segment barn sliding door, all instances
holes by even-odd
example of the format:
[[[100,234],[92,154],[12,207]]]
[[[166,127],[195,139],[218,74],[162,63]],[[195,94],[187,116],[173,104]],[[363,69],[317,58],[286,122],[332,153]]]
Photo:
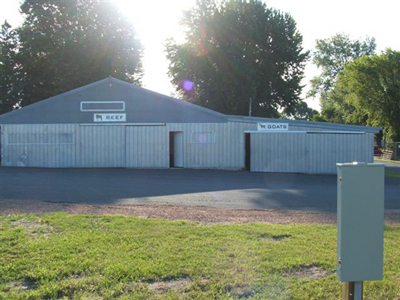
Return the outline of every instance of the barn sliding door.
[[[125,126],[79,126],[79,139],[80,153],[79,157],[80,163],[80,167],[125,167],[125,142]]]
[[[126,126],[126,166],[130,168],[169,168],[168,157],[168,140],[166,126]]]
[[[300,132],[294,133],[288,132],[286,133],[266,133],[252,134],[251,145],[251,170],[257,172],[277,172],[300,173],[335,174],[336,170],[336,163],[346,163],[355,161],[373,163],[373,137],[363,133],[341,132]]]

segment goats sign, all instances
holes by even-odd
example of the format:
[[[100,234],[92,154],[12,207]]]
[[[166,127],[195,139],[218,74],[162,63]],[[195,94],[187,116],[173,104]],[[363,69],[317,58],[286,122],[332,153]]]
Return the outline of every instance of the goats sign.
[[[289,128],[289,124],[287,123],[258,123],[258,131],[287,131]]]

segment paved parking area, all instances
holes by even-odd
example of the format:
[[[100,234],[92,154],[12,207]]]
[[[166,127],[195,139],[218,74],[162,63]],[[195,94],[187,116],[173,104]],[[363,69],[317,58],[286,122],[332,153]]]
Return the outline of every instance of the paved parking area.
[[[378,160],[374,160],[375,163],[379,163],[382,164],[382,162],[385,166],[386,170],[389,170],[391,172],[400,173],[400,163],[395,162],[391,162]]]
[[[319,175],[271,173],[255,173],[232,171],[172,169],[155,170],[119,169],[53,169],[31,168],[11,168],[1,167],[0,172],[0,199],[7,200],[37,200],[53,202],[85,203],[94,204],[163,204],[186,205],[249,209],[268,209],[336,212],[336,175]],[[385,178],[385,206],[386,210],[400,209],[400,178]]]

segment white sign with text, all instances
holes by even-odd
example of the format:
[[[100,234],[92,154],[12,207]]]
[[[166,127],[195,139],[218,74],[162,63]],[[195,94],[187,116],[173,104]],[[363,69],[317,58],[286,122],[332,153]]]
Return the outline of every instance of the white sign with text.
[[[287,123],[258,123],[258,131],[287,131],[289,128],[289,124]]]
[[[126,122],[126,114],[94,114],[94,122]]]

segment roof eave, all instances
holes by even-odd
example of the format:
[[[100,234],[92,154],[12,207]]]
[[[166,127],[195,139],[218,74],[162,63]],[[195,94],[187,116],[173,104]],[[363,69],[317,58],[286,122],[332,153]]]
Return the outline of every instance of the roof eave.
[[[314,128],[335,128],[340,129],[340,128],[348,130],[359,131],[364,131],[370,133],[378,133],[383,129],[380,127],[375,127],[358,125],[346,124],[335,123],[319,122],[309,121],[293,120],[285,119],[263,118],[258,117],[238,116],[228,116],[228,121],[233,122],[245,122],[252,123],[267,122],[288,123],[295,126],[300,126]]]

